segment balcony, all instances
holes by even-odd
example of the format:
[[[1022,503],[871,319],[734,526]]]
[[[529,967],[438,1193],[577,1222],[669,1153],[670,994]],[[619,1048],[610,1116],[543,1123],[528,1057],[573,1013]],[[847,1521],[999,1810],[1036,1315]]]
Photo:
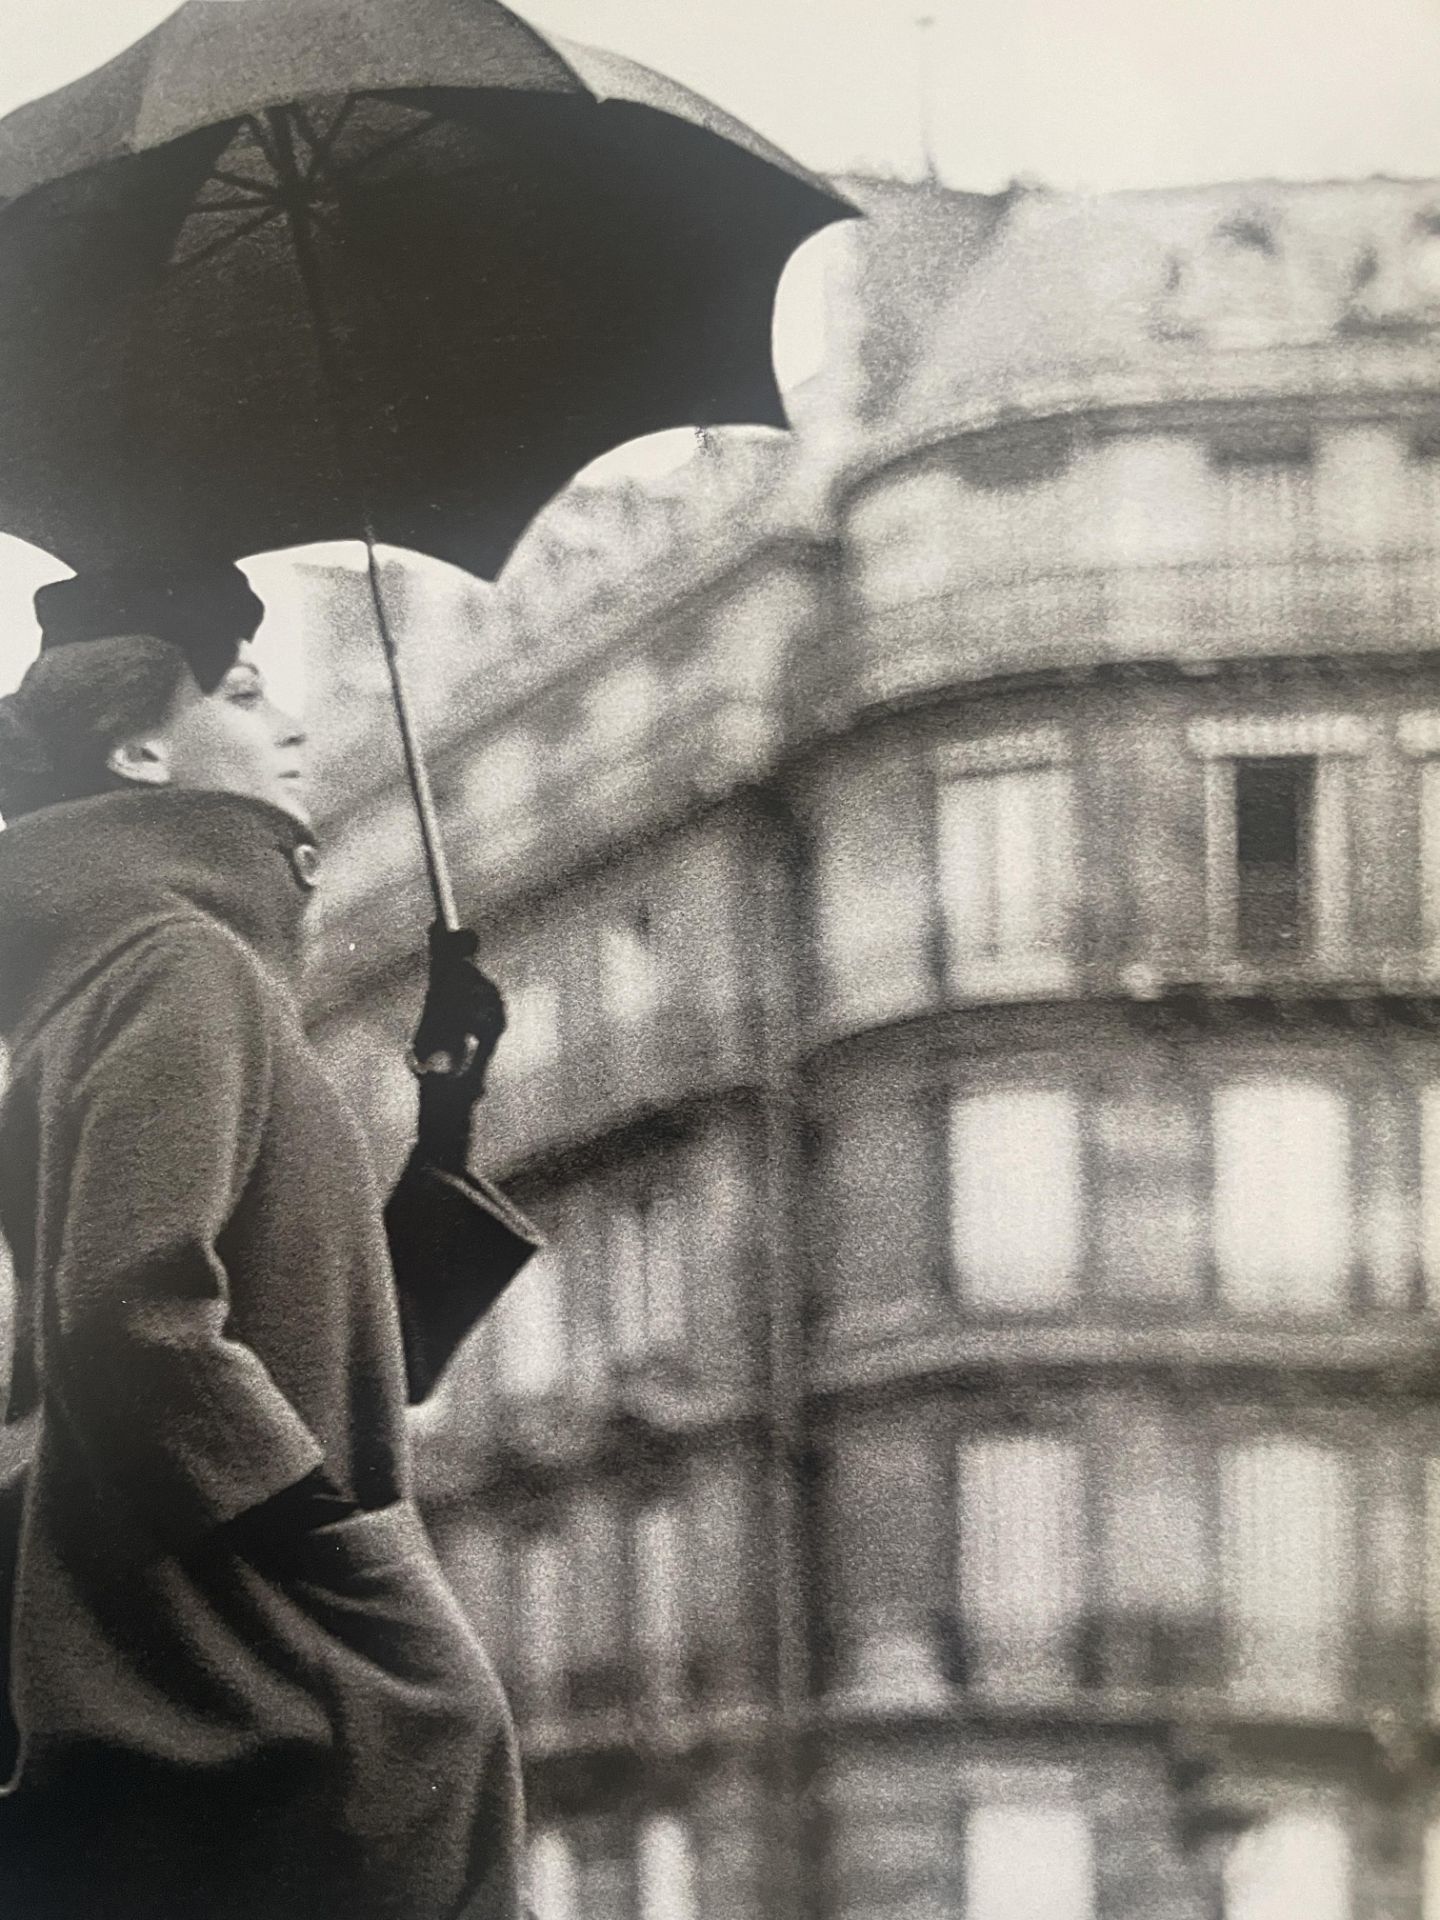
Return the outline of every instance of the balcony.
[[[1424,1704],[1425,1649],[1420,1634],[1357,1632],[1337,1654],[1333,1674],[1304,1666],[1305,1648],[1291,1648],[1291,1664],[1258,1669],[1242,1662],[1235,1633],[1216,1614],[1110,1609],[1085,1614],[1066,1632],[1004,1638],[979,1634],[952,1611],[914,1612],[853,1646],[821,1702],[828,1723],[907,1720],[1034,1725],[1133,1726],[1164,1730],[1176,1774],[1214,1775],[1225,1758],[1335,1756],[1389,1777],[1420,1767],[1440,1752],[1435,1712]]]
[[[863,1338],[853,1324],[839,1332],[848,1343],[820,1346],[810,1366],[809,1392],[820,1399],[915,1385],[958,1386],[981,1377],[1031,1379],[1041,1374],[1081,1375],[1096,1371],[1161,1371],[1198,1377],[1277,1372],[1386,1380],[1393,1386],[1418,1390],[1433,1386],[1440,1363],[1440,1323],[1426,1315],[1298,1321],[1228,1318],[1213,1312],[1144,1323],[1123,1312],[1118,1301],[1110,1312],[1095,1310],[1085,1317],[965,1325],[952,1310],[916,1319],[906,1331]]]
[[[1380,558],[1333,552],[1277,560],[1213,558],[1126,566],[1081,564],[1052,572],[964,579],[923,601],[858,610],[811,663],[796,711],[816,710],[825,731],[841,729],[866,709],[917,701],[981,680],[1176,660],[1181,649],[1163,636],[1183,636],[1183,660],[1189,672],[1206,662],[1260,656],[1409,653],[1435,643],[1440,624],[1440,572],[1434,552],[1422,550]]]
[[[575,1664],[538,1683],[510,1676],[505,1680],[528,1759],[553,1759],[604,1753],[644,1763],[671,1764],[696,1748],[750,1743],[768,1728],[772,1715],[756,1684],[753,1660],[738,1645],[715,1643],[677,1650],[674,1660],[659,1663],[627,1655]]]

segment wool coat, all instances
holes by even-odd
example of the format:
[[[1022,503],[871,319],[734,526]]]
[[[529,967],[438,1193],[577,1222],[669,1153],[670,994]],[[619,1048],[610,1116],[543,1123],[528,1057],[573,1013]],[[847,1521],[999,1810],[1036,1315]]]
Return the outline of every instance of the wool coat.
[[[360,1125],[303,1031],[295,993],[310,872],[300,827],[262,802],[169,790],[117,794],[26,815],[0,836],[0,1030],[10,1051],[10,1083],[0,1115],[0,1219],[18,1271],[18,1313],[8,1423],[29,1435],[11,1594],[8,1687],[20,1754],[0,1808],[0,1911],[51,1920],[519,1920],[523,1820],[513,1723],[490,1664],[445,1581],[414,1504],[405,1412],[536,1244],[525,1220],[486,1184],[411,1164],[383,1213]],[[319,1468],[355,1509],[344,1518],[256,1542],[254,1512]]]

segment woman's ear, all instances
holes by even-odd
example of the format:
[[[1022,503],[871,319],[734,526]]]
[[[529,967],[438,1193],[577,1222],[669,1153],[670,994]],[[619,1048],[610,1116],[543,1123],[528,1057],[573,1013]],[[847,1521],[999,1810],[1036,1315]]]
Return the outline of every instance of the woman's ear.
[[[118,742],[106,756],[106,765],[108,770],[126,783],[151,786],[169,786],[172,777],[168,754],[164,741],[153,736],[138,735]]]

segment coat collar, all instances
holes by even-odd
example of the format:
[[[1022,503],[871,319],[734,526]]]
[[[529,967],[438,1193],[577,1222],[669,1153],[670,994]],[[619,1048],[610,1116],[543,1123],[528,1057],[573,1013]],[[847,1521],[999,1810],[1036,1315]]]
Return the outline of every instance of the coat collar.
[[[267,803],[224,793],[148,789],[127,791],[48,808],[23,817],[0,833],[0,1035],[31,1027],[83,977],[157,921],[187,910],[223,924],[292,985],[299,983],[304,913],[316,879],[317,858],[312,837],[296,820]]]

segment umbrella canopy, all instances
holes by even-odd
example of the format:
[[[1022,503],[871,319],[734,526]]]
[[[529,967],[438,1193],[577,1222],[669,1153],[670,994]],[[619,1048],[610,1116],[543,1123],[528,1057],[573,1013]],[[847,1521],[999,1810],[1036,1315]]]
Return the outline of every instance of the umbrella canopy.
[[[149,553],[215,559],[361,534],[493,575],[536,510],[590,459],[624,440],[680,424],[785,423],[769,354],[778,276],[800,241],[851,211],[832,191],[693,94],[631,63],[543,36],[492,0],[194,0],[108,66],[0,123],[0,526],[83,570]]]

